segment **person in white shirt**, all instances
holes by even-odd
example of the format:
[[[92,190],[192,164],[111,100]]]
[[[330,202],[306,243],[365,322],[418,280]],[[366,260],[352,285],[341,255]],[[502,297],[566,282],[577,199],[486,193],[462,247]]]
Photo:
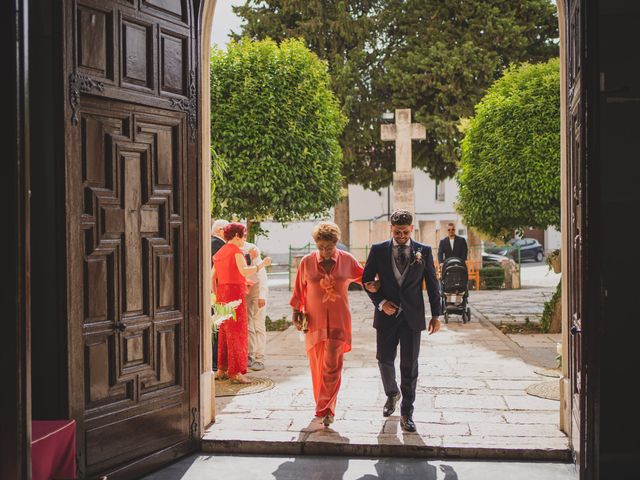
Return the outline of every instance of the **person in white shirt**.
[[[463,261],[467,261],[468,249],[466,240],[462,237],[456,235],[456,228],[453,223],[449,223],[447,227],[447,236],[440,241],[437,255],[440,266],[446,258],[455,257],[459,258]]]
[[[266,310],[266,305],[268,294],[268,281],[267,274],[265,269],[260,269],[257,273],[247,277],[248,292],[246,297],[248,320],[248,365],[251,370],[259,371],[264,369],[264,362],[266,346],[266,328],[265,324]],[[244,256],[249,255],[251,262],[251,266],[261,262],[261,257],[260,252],[257,246],[249,242],[245,242],[243,249]]]

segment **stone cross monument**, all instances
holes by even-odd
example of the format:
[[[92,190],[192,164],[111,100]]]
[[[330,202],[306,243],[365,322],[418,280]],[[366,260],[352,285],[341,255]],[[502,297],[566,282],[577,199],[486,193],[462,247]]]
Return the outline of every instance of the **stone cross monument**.
[[[396,141],[395,149],[396,169],[393,175],[394,201],[394,209],[404,209],[415,214],[415,203],[414,176],[412,170],[412,140],[422,140],[426,138],[426,131],[423,125],[416,123],[411,123],[411,109],[395,109],[395,124],[381,125],[381,139],[384,141]]]

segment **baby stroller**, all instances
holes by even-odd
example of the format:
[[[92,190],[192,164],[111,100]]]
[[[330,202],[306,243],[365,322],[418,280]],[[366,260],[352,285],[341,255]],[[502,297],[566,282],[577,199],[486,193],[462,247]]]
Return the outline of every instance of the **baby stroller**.
[[[450,314],[454,314],[461,315],[463,323],[470,322],[470,309],[467,304],[468,296],[468,270],[465,262],[459,258],[455,257],[449,257],[442,263],[441,278],[441,293],[442,311],[444,315],[445,323],[448,323]]]

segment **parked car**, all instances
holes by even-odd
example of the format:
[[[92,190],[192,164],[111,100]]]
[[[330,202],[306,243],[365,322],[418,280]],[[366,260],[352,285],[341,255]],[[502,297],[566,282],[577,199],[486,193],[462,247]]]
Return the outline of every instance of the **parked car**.
[[[482,267],[492,266],[494,265],[501,266],[502,262],[509,259],[509,257],[502,255],[484,252],[482,252]]]
[[[532,260],[538,262],[542,262],[544,258],[544,250],[541,244],[536,239],[530,238],[522,238],[520,239],[513,239],[506,243],[508,245],[491,247],[486,249],[486,252],[489,253],[507,256],[517,261],[518,259],[518,248],[520,252],[520,261]]]

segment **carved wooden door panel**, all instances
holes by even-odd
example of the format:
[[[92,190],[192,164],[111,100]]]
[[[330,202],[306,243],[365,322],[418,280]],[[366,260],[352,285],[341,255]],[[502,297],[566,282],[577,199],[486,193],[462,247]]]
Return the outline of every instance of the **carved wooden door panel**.
[[[189,185],[198,185],[195,142],[197,133],[195,105],[194,40],[190,2],[183,0],[81,0],[65,3],[65,22],[67,97],[65,108],[65,140],[69,283],[69,366],[71,414],[78,422],[79,473],[91,477],[104,472],[116,477],[136,477],[149,466],[157,465],[193,448],[197,431],[198,359],[197,294],[197,194]]]
[[[568,115],[568,186],[567,190],[570,219],[568,236],[570,243],[568,258],[569,271],[567,276],[569,297],[568,301],[570,330],[568,359],[571,388],[571,441],[576,463],[581,469],[587,462],[584,444],[585,425],[587,421],[586,394],[586,372],[583,354],[584,337],[582,331],[583,326],[585,258],[584,243],[585,213],[585,203],[586,123],[585,99],[583,59],[585,53],[584,42],[584,25],[580,0],[568,1],[567,32]]]

